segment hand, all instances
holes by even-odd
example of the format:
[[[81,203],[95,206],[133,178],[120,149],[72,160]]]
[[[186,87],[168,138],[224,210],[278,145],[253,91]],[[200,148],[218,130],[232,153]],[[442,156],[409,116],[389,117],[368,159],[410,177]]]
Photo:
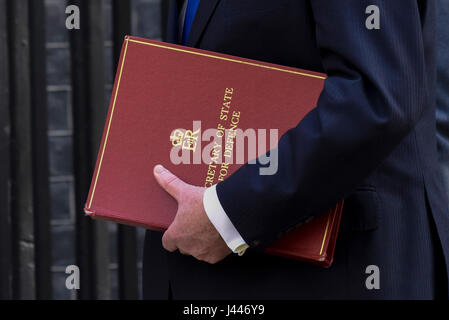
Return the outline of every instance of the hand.
[[[162,166],[158,165],[154,169],[154,174],[157,181],[161,187],[177,200],[178,204],[178,209],[174,220],[164,234],[162,240],[163,247],[172,253],[178,249],[183,254],[192,256],[199,260],[213,264],[219,262],[232,252],[223,240],[218,232],[210,221],[204,209],[203,202],[203,196],[205,188],[190,185],[181,180]]]

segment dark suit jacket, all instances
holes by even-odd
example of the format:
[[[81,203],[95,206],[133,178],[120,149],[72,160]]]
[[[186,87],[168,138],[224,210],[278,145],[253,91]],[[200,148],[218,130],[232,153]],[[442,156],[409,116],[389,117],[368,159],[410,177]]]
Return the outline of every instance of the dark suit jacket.
[[[315,109],[299,124],[283,136],[279,144],[279,169],[276,175],[260,177],[257,165],[246,165],[217,187],[218,196],[226,212],[241,235],[253,248],[242,257],[232,256],[213,266],[177,253],[168,254],[162,250],[158,233],[148,231],[145,248],[144,269],[144,297],[149,298],[167,298],[168,282],[175,299],[255,298],[433,298],[440,294],[447,294],[447,278],[449,251],[449,214],[438,168],[435,127],[435,0],[349,0],[339,1],[317,0],[202,0],[187,45],[214,51],[327,73],[329,77]],[[318,215],[343,198],[346,202],[334,263],[329,270],[300,262],[266,255],[259,252],[288,229],[306,217]],[[374,4],[380,7],[381,30],[369,30],[365,27],[366,7]],[[380,268],[380,290],[368,290],[365,285],[366,267],[374,264]],[[175,2],[169,32],[170,41],[177,42],[177,21]]]
[[[449,1],[445,0],[438,0],[437,5],[437,77],[436,113],[437,127],[437,132],[438,152],[447,194],[449,194]]]

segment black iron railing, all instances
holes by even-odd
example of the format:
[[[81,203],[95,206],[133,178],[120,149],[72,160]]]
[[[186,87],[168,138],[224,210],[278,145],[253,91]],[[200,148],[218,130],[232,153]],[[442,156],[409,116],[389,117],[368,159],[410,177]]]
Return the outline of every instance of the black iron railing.
[[[45,0],[0,0],[0,299],[52,299],[51,210],[49,183],[49,166],[48,123],[45,32]],[[69,31],[73,133],[73,163],[76,219],[75,244],[75,261],[81,272],[80,289],[75,292],[78,299],[110,299],[109,241],[107,224],[84,217],[83,208],[88,191],[107,111],[107,99],[105,95],[105,44],[104,0],[74,0],[65,2],[80,7],[81,29]],[[119,226],[117,231],[118,295],[121,299],[138,299],[138,259],[136,233],[135,228]],[[117,61],[124,36],[131,33],[132,11],[132,0],[112,0],[113,41],[113,60]],[[168,1],[161,0],[161,25],[165,26]]]

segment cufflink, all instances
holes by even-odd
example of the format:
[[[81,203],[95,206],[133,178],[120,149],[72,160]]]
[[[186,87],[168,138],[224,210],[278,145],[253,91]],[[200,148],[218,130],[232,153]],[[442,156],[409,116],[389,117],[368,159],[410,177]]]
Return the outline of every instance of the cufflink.
[[[238,254],[238,256],[242,256],[245,252],[246,250],[249,246],[245,243],[246,244],[239,245],[234,251],[234,253]]]

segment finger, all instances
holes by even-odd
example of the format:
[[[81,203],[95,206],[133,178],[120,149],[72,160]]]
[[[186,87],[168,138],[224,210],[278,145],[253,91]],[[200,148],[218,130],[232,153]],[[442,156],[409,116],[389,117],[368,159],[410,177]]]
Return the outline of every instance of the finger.
[[[157,181],[161,187],[173,197],[177,200],[179,200],[179,196],[184,188],[188,185],[180,179],[162,166],[157,164],[154,168],[154,175]]]
[[[174,240],[171,238],[170,234],[167,229],[162,238],[162,244],[165,250],[170,251],[168,252],[173,252],[177,250],[177,247]]]

